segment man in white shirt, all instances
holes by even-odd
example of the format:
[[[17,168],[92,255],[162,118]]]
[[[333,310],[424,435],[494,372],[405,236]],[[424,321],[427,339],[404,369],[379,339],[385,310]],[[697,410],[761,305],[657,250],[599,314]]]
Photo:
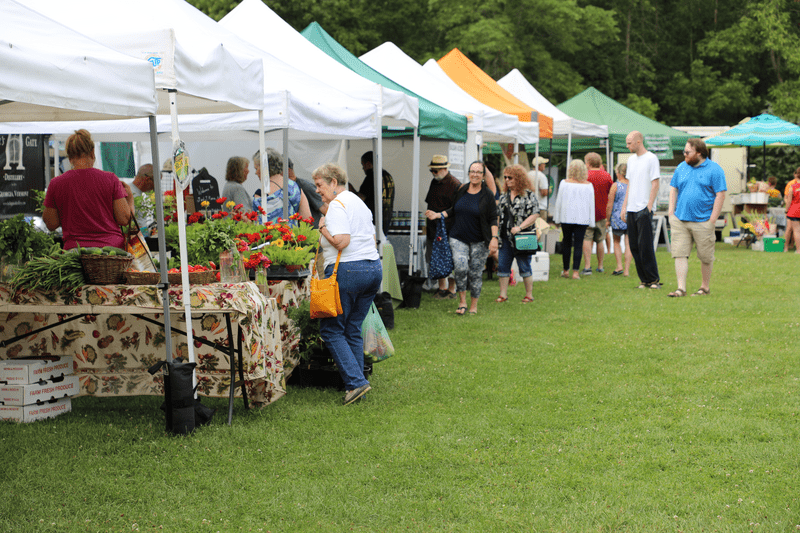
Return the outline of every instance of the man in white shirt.
[[[652,215],[659,188],[660,166],[657,156],[645,148],[642,133],[633,130],[626,136],[626,144],[632,155],[627,162],[627,177],[629,181],[621,211],[621,218],[628,226],[628,233],[631,251],[640,281],[639,288],[657,289],[661,287],[659,272],[653,244]]]
[[[547,221],[548,215],[549,179],[544,173],[545,164],[550,160],[542,157],[535,157],[532,162],[531,166],[533,170],[528,173],[528,177],[530,182],[530,187],[536,194],[539,207],[539,213],[541,220]]]

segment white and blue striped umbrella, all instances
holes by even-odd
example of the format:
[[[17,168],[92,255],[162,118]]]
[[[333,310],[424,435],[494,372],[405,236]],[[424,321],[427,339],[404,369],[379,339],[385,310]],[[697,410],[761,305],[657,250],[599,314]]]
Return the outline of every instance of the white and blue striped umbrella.
[[[706,144],[721,146],[731,145],[744,146],[795,145],[800,145],[800,126],[783,120],[773,115],[765,113],[737,125],[721,134],[704,140]]]

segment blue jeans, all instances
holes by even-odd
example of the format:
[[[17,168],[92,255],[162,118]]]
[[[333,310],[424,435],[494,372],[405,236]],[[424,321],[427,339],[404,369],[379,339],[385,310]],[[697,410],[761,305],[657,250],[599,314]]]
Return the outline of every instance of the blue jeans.
[[[646,207],[642,210],[637,212],[627,212],[628,233],[631,252],[639,278],[642,283],[649,284],[659,282],[660,278],[653,243],[654,238],[652,225],[653,215]]]
[[[382,279],[382,268],[380,260],[361,260],[363,261],[340,262],[337,277],[343,313],[336,317],[320,319],[320,330],[321,336],[332,355],[336,363],[347,390],[353,390],[369,383],[364,375],[364,355],[362,333],[362,324],[369,310],[375,296],[380,290]],[[334,265],[330,264],[325,270],[326,278],[332,275]]]
[[[514,249],[511,243],[508,239],[502,239],[502,245],[499,250],[498,263],[498,277],[509,277],[511,272],[512,263],[515,258],[514,253]],[[517,263],[521,277],[525,278],[532,275],[531,262],[531,255],[521,255],[516,257]]]

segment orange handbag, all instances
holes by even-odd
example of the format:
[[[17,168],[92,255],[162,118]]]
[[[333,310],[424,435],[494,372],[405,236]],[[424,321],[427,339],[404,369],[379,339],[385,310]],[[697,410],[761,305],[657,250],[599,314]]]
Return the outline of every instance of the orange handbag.
[[[310,281],[310,312],[311,318],[322,318],[335,317],[343,313],[340,299],[339,288],[337,281],[337,273],[342,251],[339,251],[334,269],[332,274],[329,278],[323,279],[319,278],[317,266],[315,261],[313,276]],[[317,255],[317,260],[320,254],[318,248]]]

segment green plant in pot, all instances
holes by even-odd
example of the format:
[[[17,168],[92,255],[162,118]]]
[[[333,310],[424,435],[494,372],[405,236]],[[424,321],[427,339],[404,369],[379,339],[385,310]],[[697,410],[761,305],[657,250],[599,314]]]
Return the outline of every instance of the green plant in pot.
[[[294,324],[300,331],[300,339],[298,345],[298,349],[300,358],[303,362],[308,363],[313,359],[323,356],[327,357],[327,351],[323,340],[320,333],[320,323],[319,319],[313,319],[310,315],[310,303],[306,300],[301,302],[297,307],[288,307],[287,314]]]

